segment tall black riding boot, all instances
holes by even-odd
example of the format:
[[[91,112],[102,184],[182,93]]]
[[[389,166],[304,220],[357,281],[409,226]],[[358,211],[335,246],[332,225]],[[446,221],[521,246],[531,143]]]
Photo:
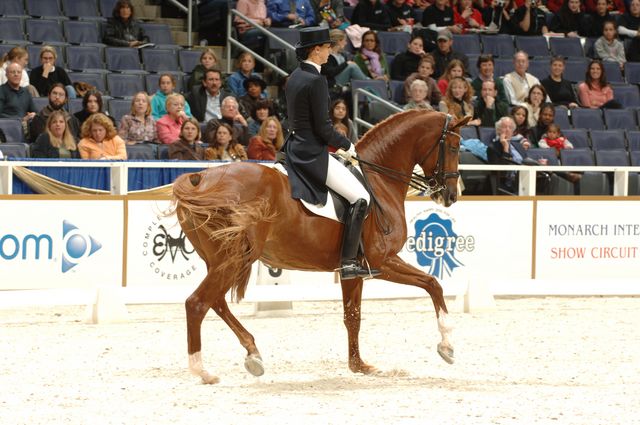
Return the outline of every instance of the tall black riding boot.
[[[361,264],[357,261],[358,250],[360,242],[362,226],[365,218],[367,204],[365,199],[358,199],[349,209],[349,214],[345,221],[345,225],[342,246],[340,275],[343,280],[353,279],[357,277],[373,277],[380,274],[379,270],[363,268]]]

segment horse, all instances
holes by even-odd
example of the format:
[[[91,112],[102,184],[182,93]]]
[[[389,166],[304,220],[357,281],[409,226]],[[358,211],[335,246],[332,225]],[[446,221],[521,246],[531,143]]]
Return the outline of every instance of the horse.
[[[189,370],[208,384],[219,383],[219,377],[208,372],[203,365],[201,349],[201,324],[209,309],[213,309],[235,334],[247,352],[244,364],[247,371],[256,377],[264,374],[264,366],[254,338],[230,311],[225,296],[231,290],[232,300],[239,301],[244,297],[253,262],[259,260],[273,268],[313,271],[333,271],[341,265],[339,256],[343,225],[337,221],[311,214],[299,201],[291,198],[288,177],[273,168],[256,163],[236,162],[181,176],[173,184],[173,209],[185,234],[207,267],[207,275],[185,302],[189,365]],[[404,206],[409,184],[417,182],[434,200],[448,207],[457,200],[458,164],[460,141],[459,129],[469,121],[470,116],[455,122],[448,114],[421,110],[409,110],[391,116],[370,129],[356,145],[357,156],[372,191],[372,209],[363,226],[364,256],[370,267],[382,271],[377,278],[422,288],[432,297],[441,339],[436,350],[447,363],[454,363],[454,351],[450,339],[451,328],[441,286],[435,278],[406,263],[397,255],[405,243],[407,235]],[[348,339],[348,367],[353,373],[372,374],[378,369],[362,360],[359,348],[363,278],[341,281],[344,316]],[[412,173],[416,165],[420,165],[425,177]]]

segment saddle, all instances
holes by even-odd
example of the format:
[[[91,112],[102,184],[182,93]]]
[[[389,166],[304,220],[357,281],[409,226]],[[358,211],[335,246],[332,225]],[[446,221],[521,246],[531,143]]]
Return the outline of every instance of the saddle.
[[[326,204],[322,206],[309,203],[303,200],[299,200],[305,208],[313,214],[321,216],[344,224],[350,204],[345,198],[329,188]],[[331,153],[331,155],[347,168],[358,180],[373,198],[371,189],[367,181],[363,175],[361,169],[338,155]],[[274,168],[285,175],[287,175],[286,167],[284,167],[286,155],[282,150],[276,153],[276,163]],[[371,202],[367,210],[367,215],[371,208]]]

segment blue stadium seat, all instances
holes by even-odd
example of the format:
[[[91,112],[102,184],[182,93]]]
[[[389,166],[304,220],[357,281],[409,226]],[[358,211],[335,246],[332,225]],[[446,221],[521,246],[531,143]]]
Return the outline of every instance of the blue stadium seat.
[[[604,118],[608,129],[616,129],[637,130],[636,111],[632,109],[604,109]]]
[[[480,54],[467,54],[467,56],[469,64],[469,68],[467,71],[472,79],[475,79],[478,75],[479,72],[477,66],[477,61]],[[494,71],[495,73],[495,68]]]
[[[141,50],[143,66],[146,71],[152,72],[175,71],[179,69],[177,56],[175,50],[156,48],[146,48]]]
[[[475,139],[479,139],[478,131],[476,127],[474,126],[465,126],[460,129],[460,134],[462,139],[464,140]]]
[[[25,16],[25,9],[23,0],[2,0],[0,3],[0,16]]]
[[[591,166],[595,165],[593,153],[590,149],[581,149],[562,149],[560,152],[562,165],[567,166]]]
[[[478,55],[482,53],[482,47],[481,49],[480,39],[477,34],[453,34],[453,49],[457,52],[462,53],[468,55]],[[470,61],[470,67],[475,69],[475,63]]]
[[[51,44],[60,43],[66,43],[59,20],[52,19],[28,19],[25,21],[26,31],[30,42]]]
[[[390,100],[388,94],[387,83],[382,80],[352,80],[351,83],[352,90],[361,89],[365,89],[378,96],[386,100]],[[369,99],[363,95],[359,95],[359,100],[364,100]]]
[[[548,58],[537,58],[529,61],[529,65],[528,72],[533,75],[540,80],[541,80],[549,76],[550,66]]]
[[[638,90],[638,86],[634,85],[613,85],[614,98],[622,104],[626,108],[635,108],[640,107],[640,94]]]
[[[553,55],[558,55],[570,58],[579,58],[584,57],[584,51],[581,43],[579,38],[575,37],[560,38],[556,37],[549,37],[549,46],[551,51]]]
[[[33,97],[33,101],[35,106],[36,111],[40,111],[49,104],[49,100],[46,93],[43,94],[41,94],[41,97]]]
[[[58,0],[26,0],[26,10],[28,15],[39,17],[55,17],[59,18],[63,17]]]
[[[604,70],[605,72],[606,78],[609,83],[625,83],[625,80],[623,76],[619,65],[617,62],[609,61],[603,61]]]
[[[480,140],[487,145],[489,145],[495,137],[496,135],[495,128],[491,127],[478,127],[478,131],[479,137]]]
[[[64,13],[67,17],[73,18],[90,19],[103,19],[98,10],[98,6],[95,0],[62,0],[62,6]]]
[[[640,166],[640,151],[631,151],[630,153],[631,165],[634,166]]]
[[[595,150],[596,165],[603,166],[630,166],[629,158],[629,154],[624,150]]]
[[[284,40],[286,42],[294,46],[299,40],[299,30],[290,28],[282,28],[274,27],[269,29],[273,34]],[[285,47],[283,44],[269,38],[268,45],[269,43],[269,49],[273,50],[277,50]]]
[[[104,46],[101,41],[100,29],[97,22],[93,21],[77,20],[63,21],[63,27],[65,36],[68,43],[77,44],[95,44]]]
[[[40,57],[40,53],[42,45],[27,44],[29,45],[24,46],[29,54],[29,60],[28,67],[32,69],[40,65],[41,65]],[[65,56],[64,52],[65,46],[61,44],[59,45],[51,46],[56,49],[57,55],[55,66],[66,69],[65,60],[64,61]]]
[[[383,52],[389,54],[395,54],[406,51],[407,49],[410,38],[410,34],[404,31],[379,31],[377,34],[380,41],[380,46]]]
[[[566,61],[565,66],[565,71],[562,77],[573,83],[577,82],[584,81],[585,76],[588,64],[587,59],[581,59],[573,58]]]
[[[555,115],[554,122],[563,130],[572,128],[569,118],[568,111],[567,107],[561,106],[557,106],[553,109],[555,109]]]
[[[25,40],[25,36],[22,19],[15,17],[5,17],[0,19],[0,39],[4,43],[18,43],[23,44]]]
[[[132,145],[126,145],[127,155],[128,160],[156,160],[158,154],[157,149],[157,145],[149,143],[139,143]]]
[[[5,158],[11,158],[16,159],[29,158],[29,145],[25,143],[2,143],[0,146],[0,150]]]
[[[137,74],[126,74],[110,73],[106,75],[107,79],[107,85],[110,96],[114,97],[129,98],[135,95],[136,92],[145,91],[145,84],[143,75]]]
[[[590,145],[588,133],[586,129],[578,128],[574,129],[567,129],[562,131],[564,136],[573,144],[574,148],[580,149],[581,148],[590,149]]]
[[[106,73],[107,71],[104,64],[103,57],[104,48],[96,46],[77,46],[71,45],[66,47],[67,66],[70,70],[79,71],[85,71],[90,70],[93,72],[101,72]]]
[[[514,69],[513,62],[513,58],[494,58],[494,75],[499,76],[503,76],[513,71]]]
[[[591,130],[590,134],[593,150],[626,150],[625,141],[624,130]]]
[[[571,111],[573,127],[576,128],[581,128],[593,130],[604,130],[605,127],[602,115],[602,111],[600,109],[576,108]]]
[[[548,43],[544,37],[538,36],[515,36],[514,38],[516,50],[521,50],[525,52],[531,57],[541,57],[547,59],[547,64],[548,66],[549,50]]]
[[[7,143],[22,143],[24,139],[22,125],[20,120],[16,119],[2,118],[0,121],[0,129],[2,129],[5,134],[6,139]],[[4,146],[1,143],[0,146]]]
[[[556,150],[552,148],[530,148],[525,152],[527,157],[536,160],[547,159],[547,165],[560,165],[559,160],[556,153]]]
[[[106,91],[105,73],[101,72],[69,72],[68,74],[70,79],[73,83],[78,82],[84,82],[90,84],[102,93],[105,93]]]
[[[178,53],[180,67],[184,73],[191,73],[195,67],[199,62],[202,51],[196,50],[180,49]]]
[[[514,42],[511,35],[503,34],[496,34],[494,35],[481,35],[480,37],[484,54],[491,54],[494,56],[511,58],[515,52]]]
[[[108,17],[112,17],[114,7],[117,1],[118,0],[99,0],[99,9],[102,16],[108,18]]]
[[[394,80],[389,80],[389,86],[391,93],[391,100],[396,103],[403,106],[406,102],[404,92],[404,81]]]
[[[123,116],[131,113],[131,100],[127,99],[109,99],[108,104],[108,111],[110,116],[111,116],[119,123],[122,117]]]
[[[158,159],[163,160],[168,160],[169,158],[168,153],[168,149],[169,145],[165,144],[161,144],[157,146],[158,150]]]
[[[153,23],[143,23],[139,24],[152,43],[156,44],[156,47],[160,47],[177,46],[173,39],[169,25],[165,24]]]
[[[632,84],[640,84],[640,62],[626,62],[625,67],[625,74],[627,83]]]
[[[627,136],[629,151],[640,151],[640,131],[627,131]]]
[[[67,105],[67,109],[69,113],[74,114],[78,112],[83,109],[82,104],[82,98],[71,98],[73,99],[69,99],[69,101]]]
[[[142,66],[139,54],[139,50],[135,48],[123,47],[105,47],[105,55],[107,68],[111,71],[142,71]]]
[[[178,71],[179,72],[164,72],[156,74],[149,74],[144,76],[145,80],[145,84],[148,92],[154,94],[159,88],[159,79],[162,74],[171,74],[175,76],[176,82],[176,87],[175,91],[181,93],[183,92],[183,87],[187,87],[183,83],[182,73]]]

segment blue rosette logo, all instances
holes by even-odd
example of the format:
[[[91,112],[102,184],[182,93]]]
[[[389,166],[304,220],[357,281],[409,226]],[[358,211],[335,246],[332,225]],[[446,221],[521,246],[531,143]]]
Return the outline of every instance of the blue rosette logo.
[[[414,224],[415,236],[409,236],[407,240],[407,249],[411,252],[415,253],[417,262],[428,273],[440,279],[445,276],[451,276],[456,268],[464,265],[456,256],[456,252],[467,251],[473,251],[475,242],[473,236],[458,235],[453,228],[452,220],[442,218],[436,213],[431,213],[427,218],[416,220]]]

